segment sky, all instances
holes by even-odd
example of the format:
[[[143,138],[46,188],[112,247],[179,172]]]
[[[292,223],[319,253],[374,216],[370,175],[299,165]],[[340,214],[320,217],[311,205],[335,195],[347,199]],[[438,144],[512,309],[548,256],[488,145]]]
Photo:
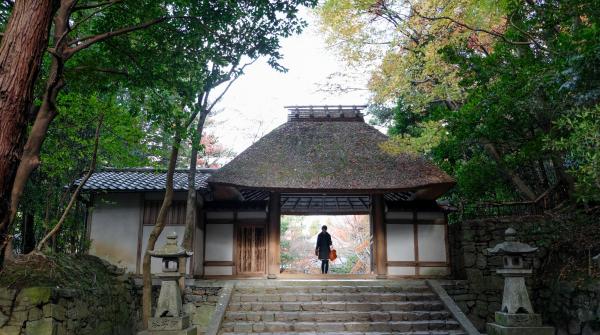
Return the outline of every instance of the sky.
[[[335,94],[319,91],[319,87],[327,82],[328,74],[344,71],[344,64],[325,43],[325,37],[318,31],[316,15],[307,10],[301,14],[310,24],[301,34],[282,40],[281,52],[284,56],[280,63],[290,70],[286,73],[279,73],[268,66],[265,59],[261,59],[245,70],[245,74],[236,81],[215,108],[220,111],[213,118],[213,127],[206,130],[215,134],[224,147],[240,153],[258,139],[287,120],[287,112],[283,107],[290,105],[317,105],[332,104],[361,105],[367,103],[367,94],[364,90],[345,94]],[[364,87],[366,83],[350,83],[352,87]]]

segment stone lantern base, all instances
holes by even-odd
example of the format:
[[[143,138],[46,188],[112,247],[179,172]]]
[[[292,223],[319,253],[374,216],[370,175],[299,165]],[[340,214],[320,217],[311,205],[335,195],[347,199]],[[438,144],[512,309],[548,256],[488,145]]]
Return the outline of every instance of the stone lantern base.
[[[190,319],[188,315],[180,317],[160,317],[150,318],[149,322],[148,329],[137,333],[139,335],[197,335],[197,330],[195,326],[190,326]]]
[[[541,316],[538,314],[514,314],[499,312],[495,312],[495,323],[488,323],[486,328],[488,335],[525,335],[523,334],[532,335],[554,335],[555,331],[553,327],[542,326]]]

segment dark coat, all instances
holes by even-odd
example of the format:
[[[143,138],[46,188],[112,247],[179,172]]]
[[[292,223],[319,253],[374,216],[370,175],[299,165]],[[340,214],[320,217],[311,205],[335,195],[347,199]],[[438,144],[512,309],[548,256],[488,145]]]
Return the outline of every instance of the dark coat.
[[[332,245],[332,241],[331,236],[329,233],[325,232],[321,232],[318,236],[316,245],[316,249],[318,252],[318,258],[322,260],[323,259],[329,259],[330,246]]]

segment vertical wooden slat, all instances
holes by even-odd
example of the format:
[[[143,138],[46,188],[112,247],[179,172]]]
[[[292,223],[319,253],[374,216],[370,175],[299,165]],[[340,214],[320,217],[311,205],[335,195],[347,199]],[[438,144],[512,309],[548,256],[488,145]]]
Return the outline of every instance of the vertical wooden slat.
[[[144,198],[145,194],[141,193],[139,196],[139,201],[138,203],[140,207],[140,213],[141,217],[138,223],[137,249],[136,258],[136,274],[141,274],[142,247],[143,242],[143,238],[144,222],[147,210],[143,203],[145,203]]]
[[[417,211],[413,211],[413,226],[414,246],[414,250],[416,266],[415,269],[415,275],[418,276],[420,275],[420,267],[418,266],[420,259],[419,253],[418,232],[419,231],[418,224],[418,216]]]
[[[384,218],[385,212],[383,194],[372,195],[373,202],[373,212],[374,228],[375,248],[376,264],[377,278],[387,278],[387,252],[385,242],[385,225]]]
[[[268,255],[267,259],[268,263],[268,279],[274,279],[278,277],[280,266],[280,212],[280,193],[276,192],[271,192],[269,198],[269,215],[268,238]]]

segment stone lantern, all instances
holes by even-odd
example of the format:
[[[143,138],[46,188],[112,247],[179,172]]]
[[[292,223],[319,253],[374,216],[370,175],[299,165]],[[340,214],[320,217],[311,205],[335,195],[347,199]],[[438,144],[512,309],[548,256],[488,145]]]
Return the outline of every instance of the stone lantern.
[[[499,268],[496,272],[504,277],[504,290],[501,311],[495,312],[495,323],[487,323],[487,329],[488,335],[554,335],[554,327],[546,327],[542,326],[541,315],[534,313],[527,291],[525,283],[525,277],[531,274],[533,270],[524,268],[524,256],[536,252],[537,248],[531,246],[516,240],[516,231],[512,228],[508,228],[505,232],[505,242],[499,244],[492,248],[488,248],[488,252],[493,255],[497,254],[503,256],[503,268]]]
[[[162,272],[156,275],[158,277],[162,279],[160,291],[156,309],[154,317],[150,318],[147,331],[142,331],[137,335],[196,335],[197,331],[195,326],[190,327],[190,316],[183,313],[182,304],[182,295],[179,286],[178,281],[181,277],[179,270],[179,259],[183,257],[186,258],[192,255],[192,252],[187,251],[177,245],[177,234],[173,232],[167,235],[167,242],[162,248],[150,251],[149,254],[153,257],[162,258]]]

